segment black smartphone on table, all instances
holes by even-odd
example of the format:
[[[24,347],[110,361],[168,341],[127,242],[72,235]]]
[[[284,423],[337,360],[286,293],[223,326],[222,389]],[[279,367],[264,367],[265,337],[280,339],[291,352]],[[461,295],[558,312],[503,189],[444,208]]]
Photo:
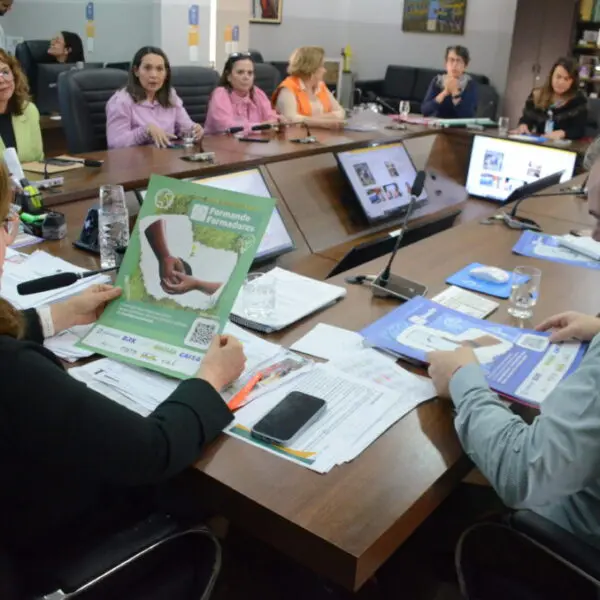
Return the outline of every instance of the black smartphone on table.
[[[296,391],[290,393],[254,425],[251,431],[251,436],[261,441],[281,446],[288,446],[290,442],[318,420],[325,410],[327,404],[323,399]]]

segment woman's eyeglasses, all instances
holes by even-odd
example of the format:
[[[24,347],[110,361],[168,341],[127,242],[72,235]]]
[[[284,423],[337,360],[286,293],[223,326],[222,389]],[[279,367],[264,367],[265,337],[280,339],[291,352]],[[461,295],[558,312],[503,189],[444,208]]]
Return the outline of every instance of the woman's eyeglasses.
[[[13,72],[9,69],[3,69],[1,70],[0,71],[0,75],[4,80],[9,81],[13,79],[14,77]]]

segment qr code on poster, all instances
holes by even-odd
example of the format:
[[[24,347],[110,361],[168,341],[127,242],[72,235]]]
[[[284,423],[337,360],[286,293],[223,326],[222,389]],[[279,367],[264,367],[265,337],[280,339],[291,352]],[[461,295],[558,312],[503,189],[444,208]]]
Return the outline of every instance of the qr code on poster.
[[[194,322],[184,341],[186,345],[202,349],[207,349],[211,342],[214,336],[218,332],[219,326],[219,322],[211,319],[201,318],[197,318]]]
[[[518,339],[517,344],[522,347],[530,350],[540,352],[545,351],[549,343],[549,338],[531,334],[524,334]]]

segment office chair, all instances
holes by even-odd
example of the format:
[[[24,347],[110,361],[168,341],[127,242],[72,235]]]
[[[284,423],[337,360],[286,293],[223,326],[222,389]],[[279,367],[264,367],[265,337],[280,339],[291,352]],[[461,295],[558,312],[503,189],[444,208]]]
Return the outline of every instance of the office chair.
[[[104,68],[107,68],[123,70],[128,72],[130,68],[131,63],[128,61],[126,62],[116,62],[110,63],[108,62],[104,64]]]
[[[127,79],[127,73],[121,70],[113,69],[86,69],[64,72],[59,76],[58,83],[59,106],[68,147],[69,153],[81,153],[104,150],[107,148],[106,133],[106,116],[105,107],[111,96],[119,89],[125,86]]]
[[[482,547],[495,548],[503,547],[502,552],[513,549],[516,563],[522,563],[524,570],[528,570],[528,580],[547,588],[543,594],[543,598],[597,598],[600,591],[600,550],[581,540],[573,534],[530,510],[519,510],[508,514],[495,521],[486,521],[472,525],[460,538],[456,552],[456,560],[459,582],[464,597],[468,599],[487,597],[477,582],[477,570],[483,580],[485,573],[478,565],[466,567],[464,557],[481,551]],[[511,581],[518,589],[520,577],[510,572],[499,557],[498,568],[504,580]]]
[[[99,600],[107,598],[127,598],[131,600],[155,600],[166,598],[171,600],[208,599],[212,593],[221,568],[221,548],[219,542],[207,528],[201,526],[185,527],[166,514],[155,514],[142,521],[133,523],[127,529],[98,540],[87,548],[74,549],[73,556],[59,565],[51,556],[19,570],[18,561],[6,551],[0,553],[0,591],[4,600],[11,600],[19,589],[18,600]]]
[[[359,244],[351,249],[338,263],[326,277],[329,278],[387,254],[393,250],[396,241],[395,237],[386,235],[377,239]],[[438,220],[406,231],[400,247],[405,247],[451,227],[461,211],[458,210]]]
[[[273,65],[266,63],[255,63],[254,69],[255,71],[255,85],[264,91],[268,98],[270,98],[281,81],[281,77],[279,72]]]
[[[15,57],[20,62],[22,69],[27,77],[29,83],[30,91],[33,101],[37,102],[38,84],[38,64],[57,64],[54,58],[47,53],[50,45],[50,40],[28,40],[18,44],[15,49]]]
[[[600,98],[588,98],[587,104],[588,116],[586,126],[585,137],[594,138],[600,134]]]
[[[248,49],[250,50],[248,51],[252,58],[255,64],[260,63],[264,63],[264,60],[261,52],[257,50],[252,49]]]
[[[204,123],[207,111],[209,99],[212,92],[218,84],[219,76],[217,72],[209,68],[196,66],[177,66],[171,68],[171,82],[173,87],[181,99],[185,108],[193,121],[197,123]]]

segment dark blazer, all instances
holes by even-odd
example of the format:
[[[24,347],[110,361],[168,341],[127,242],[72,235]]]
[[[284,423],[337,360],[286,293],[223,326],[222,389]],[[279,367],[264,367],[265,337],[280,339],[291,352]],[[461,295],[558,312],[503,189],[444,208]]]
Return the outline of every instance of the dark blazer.
[[[565,104],[553,109],[554,130],[564,130],[566,139],[576,140],[584,137],[587,123],[587,99],[583,93],[578,91],[576,95]],[[546,110],[534,106],[533,90],[527,99],[519,124],[527,124],[531,133],[543,134],[548,116]]]
[[[180,383],[172,395],[145,418],[104,397],[68,375],[57,358],[44,347],[41,328],[36,311],[26,311],[27,339],[20,341],[7,336],[0,336],[0,378],[2,389],[0,400],[0,459],[2,488],[0,492],[0,544],[13,553],[28,553],[34,549],[59,543],[66,533],[75,531],[104,510],[106,500],[122,498],[140,486],[161,483],[181,472],[197,460],[204,446],[214,440],[233,417],[218,392],[204,380],[192,379]]]

